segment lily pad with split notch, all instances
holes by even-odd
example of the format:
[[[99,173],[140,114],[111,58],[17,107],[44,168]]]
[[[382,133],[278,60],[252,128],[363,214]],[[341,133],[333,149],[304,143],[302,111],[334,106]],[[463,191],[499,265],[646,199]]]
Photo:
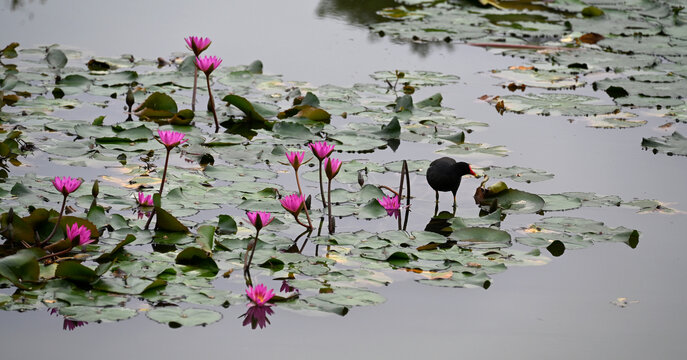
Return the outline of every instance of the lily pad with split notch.
[[[168,325],[172,328],[177,328],[183,326],[204,326],[218,321],[222,318],[222,314],[218,312],[210,310],[193,308],[165,307],[163,308],[156,308],[151,310],[146,313],[147,317],[159,323]]]
[[[670,156],[677,155],[687,156],[687,138],[675,130],[670,136],[657,137],[643,138],[642,141],[641,146],[645,148],[649,148],[653,149],[654,153],[661,152]]]
[[[454,230],[450,237],[450,238],[460,242],[466,242],[468,247],[475,248],[498,248],[511,246],[511,235],[504,231],[492,228],[478,227],[468,227],[466,228],[461,228]]]
[[[69,320],[75,321],[96,322],[114,322],[129,319],[137,315],[137,311],[133,309],[121,307],[103,307],[81,306],[71,306],[67,307],[59,308],[59,313],[64,316]]]
[[[615,112],[619,110],[616,105],[610,105],[596,104],[601,100],[594,97],[582,95],[557,93],[543,93],[541,94],[519,95],[508,95],[492,99],[490,102],[495,103],[503,100],[504,110],[518,113],[542,115],[579,116],[606,114]]]
[[[484,169],[484,172],[491,178],[508,178],[515,181],[528,183],[548,180],[554,177],[554,175],[545,171],[514,166],[507,167],[507,168],[495,166],[491,166]]]
[[[536,213],[543,209],[545,201],[538,195],[515,189],[507,189],[495,194],[487,194],[484,198],[480,205],[485,210],[489,210],[493,203],[496,202],[496,206],[502,209],[505,214],[519,214]]]

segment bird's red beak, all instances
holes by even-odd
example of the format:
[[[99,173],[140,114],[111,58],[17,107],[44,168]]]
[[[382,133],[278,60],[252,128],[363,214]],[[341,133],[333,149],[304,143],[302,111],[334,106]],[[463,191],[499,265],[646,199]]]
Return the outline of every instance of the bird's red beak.
[[[476,173],[474,172],[470,166],[469,167],[471,175],[474,175],[472,176],[477,177]]]

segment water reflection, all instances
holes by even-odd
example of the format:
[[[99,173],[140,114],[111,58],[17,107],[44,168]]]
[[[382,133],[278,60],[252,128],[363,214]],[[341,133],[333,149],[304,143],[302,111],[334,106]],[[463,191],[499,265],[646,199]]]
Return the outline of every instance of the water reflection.
[[[271,323],[267,315],[273,315],[274,312],[270,305],[261,305],[251,304],[248,309],[241,317],[245,317],[242,324],[244,326],[251,324],[251,328],[255,329],[259,326],[261,330]]]
[[[27,5],[27,3],[34,3],[34,1],[32,0],[27,1],[25,0],[11,0],[10,3],[10,9],[11,11],[15,11],[20,9]],[[40,0],[36,3],[42,4],[41,5],[45,4],[48,0]]]
[[[280,288],[280,292],[288,293],[293,292],[299,293],[298,292],[300,291],[296,288],[291,286],[288,282],[288,280],[284,279]]]
[[[346,21],[352,25],[366,28],[372,24],[391,21],[377,14],[377,11],[390,7],[395,7],[399,4],[392,0],[321,0],[315,11],[316,15],[321,18],[332,18]],[[428,56],[432,50],[439,48],[453,50],[453,44],[445,42],[428,42],[415,41],[408,43],[412,52],[419,55],[424,58]],[[370,33],[367,39],[371,42],[378,41],[385,34],[374,33]],[[399,43],[406,43],[406,41],[395,39],[391,39],[392,42]]]
[[[365,26],[386,20],[375,13],[378,11],[388,7],[394,7],[398,5],[394,0],[322,0],[318,5],[315,12],[318,17],[325,17],[341,19],[345,20],[353,25]]]
[[[261,330],[271,323],[269,320],[268,315],[273,315],[274,311],[272,308],[273,304],[268,302],[274,297],[274,289],[268,289],[263,283],[252,287],[252,279],[249,270],[244,270],[244,278],[246,282],[246,295],[250,300],[247,311],[238,318],[244,318],[242,325],[244,326],[251,324],[251,329],[255,329],[259,326]],[[285,279],[282,288],[284,288]]]
[[[453,214],[446,211],[442,211],[441,213],[432,217],[427,225],[426,225],[424,230],[432,232],[439,234],[443,236],[449,236],[453,231],[449,222],[454,216]]]
[[[66,330],[71,331],[77,328],[77,327],[81,327],[86,325],[89,323],[85,321],[79,321],[71,320],[66,317],[64,317],[63,324],[63,330]],[[51,314],[49,315],[54,315],[59,316],[59,309],[57,308],[52,308],[47,310]]]

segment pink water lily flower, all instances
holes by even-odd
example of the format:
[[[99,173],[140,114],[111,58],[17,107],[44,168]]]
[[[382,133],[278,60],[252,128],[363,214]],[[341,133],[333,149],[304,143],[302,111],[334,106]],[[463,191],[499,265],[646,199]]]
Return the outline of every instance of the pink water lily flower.
[[[79,188],[82,183],[82,180],[77,178],[72,178],[68,176],[66,177],[55,177],[52,182],[55,188],[59,191],[65,196],[75,191]]]
[[[145,206],[150,207],[154,206],[154,201],[153,203],[152,195],[146,195],[146,194],[142,192],[138,192],[137,197],[137,203],[141,206]]]
[[[80,227],[77,223],[73,223],[71,227],[68,226],[66,227],[67,237],[68,240],[73,241],[78,235],[79,239],[78,244],[79,246],[88,244],[93,242],[95,240],[91,238],[91,232],[86,226],[82,225]]]
[[[305,152],[301,151],[302,152],[295,151],[293,152],[288,152],[287,151],[286,156],[289,162],[293,167],[296,171],[303,163],[304,157],[305,156]]]
[[[193,51],[196,57],[198,56],[211,45],[211,40],[206,37],[189,36],[191,37],[185,38],[185,40],[189,48],[189,49]]]
[[[398,210],[400,209],[400,205],[399,196],[389,197],[384,196],[383,198],[377,200],[381,206],[383,206],[387,211],[392,210]]]
[[[329,180],[333,179],[338,173],[340,171],[341,167],[342,161],[337,159],[328,157],[324,160],[323,164],[324,166],[325,172]]]
[[[293,194],[284,197],[280,200],[282,207],[295,216],[298,216],[304,205],[305,199],[303,195],[297,194]]]
[[[262,212],[258,211],[256,212],[247,212],[247,216],[250,222],[254,225],[257,230],[259,230],[267,225],[275,219],[272,217],[271,213],[267,212]]]
[[[168,150],[173,148],[188,141],[188,139],[183,139],[186,134],[170,130],[158,130],[158,134],[160,138],[160,141]]]
[[[321,142],[316,142],[308,144],[314,155],[321,161],[327,157],[333,152],[335,145],[330,145],[325,141]]]
[[[387,212],[389,216],[393,215],[397,218],[400,214],[400,200],[398,196],[393,197],[387,197],[385,196],[381,199],[377,199],[380,205],[384,207]]]
[[[250,286],[246,289],[246,293],[249,298],[257,305],[265,305],[274,295],[274,290],[269,288],[269,292],[267,288],[264,284],[259,284],[254,287]]]
[[[221,58],[214,56],[206,56],[202,58],[198,56],[195,60],[196,66],[208,76],[216,69],[219,67],[222,62]]]

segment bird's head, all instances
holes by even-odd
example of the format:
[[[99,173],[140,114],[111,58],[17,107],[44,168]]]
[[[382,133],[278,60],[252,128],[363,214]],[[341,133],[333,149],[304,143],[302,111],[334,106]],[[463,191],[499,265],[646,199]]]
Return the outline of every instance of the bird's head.
[[[468,175],[473,175],[471,176],[477,177],[477,176],[468,163],[462,162],[457,162],[455,165],[456,172],[457,172],[459,176]]]

